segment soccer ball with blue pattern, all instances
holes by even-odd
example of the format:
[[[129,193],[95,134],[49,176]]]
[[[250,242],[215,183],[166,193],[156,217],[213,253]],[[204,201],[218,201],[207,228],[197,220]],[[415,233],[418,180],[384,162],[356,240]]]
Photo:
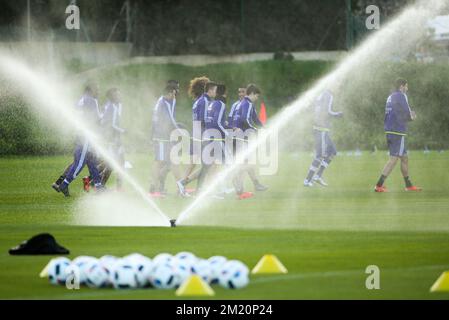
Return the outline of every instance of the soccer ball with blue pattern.
[[[166,263],[164,264],[159,264],[154,267],[150,279],[151,283],[155,288],[160,289],[172,289],[176,288],[179,284],[179,279],[176,273],[175,274],[175,269],[173,265]]]
[[[231,260],[224,264],[220,273],[219,278],[219,284],[223,287],[227,289],[239,289],[243,288],[247,286],[249,282],[249,270],[246,265],[239,261]]]
[[[112,276],[111,278],[112,284],[115,289],[132,289],[138,287],[138,283],[136,273],[133,264],[126,260],[122,259],[114,265],[112,272]]]
[[[56,258],[50,261],[48,267],[47,271],[48,273],[48,278],[51,284],[57,285],[61,285],[65,284],[67,277],[66,269],[70,266],[70,260],[64,257],[59,257],[61,258]]]
[[[109,271],[103,267],[101,263],[98,261],[90,261],[92,262],[88,262],[85,268],[86,282],[87,286],[91,288],[102,288],[106,287],[110,284],[109,277]]]

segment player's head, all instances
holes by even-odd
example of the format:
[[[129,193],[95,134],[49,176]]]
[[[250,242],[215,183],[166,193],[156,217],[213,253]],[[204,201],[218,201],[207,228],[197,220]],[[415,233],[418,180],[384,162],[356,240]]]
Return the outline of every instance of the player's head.
[[[114,103],[117,103],[121,101],[121,97],[120,92],[118,88],[112,88],[108,90],[106,94],[108,100]]]
[[[189,85],[188,92],[189,96],[193,99],[196,99],[200,97],[205,91],[205,89],[206,83],[210,82],[210,79],[204,76],[202,77],[198,77],[191,80]]]
[[[210,81],[208,82],[207,82],[204,89],[204,93],[205,93],[211,98],[215,98],[217,94],[217,88],[218,84],[214,82]]]
[[[261,93],[261,90],[254,84],[249,84],[246,89],[246,96],[253,102],[257,101],[258,100]]]
[[[87,82],[85,86],[85,94],[91,95],[92,97],[97,98],[99,93],[99,88],[98,84],[94,81],[91,80]]]
[[[180,88],[179,81],[175,80],[171,80],[167,81],[167,87],[172,87],[176,89],[176,96],[179,95]]]
[[[395,89],[404,93],[406,93],[408,90],[408,82],[407,80],[402,78],[397,78],[395,82]]]
[[[246,95],[246,88],[242,87],[238,89],[238,94],[239,100],[242,100]]]
[[[221,101],[226,102],[226,98],[227,90],[226,86],[223,84],[217,84],[216,95],[216,100],[220,100]]]
[[[165,88],[163,93],[165,97],[169,99],[173,99],[175,98],[179,91],[179,84],[175,82],[168,82]]]

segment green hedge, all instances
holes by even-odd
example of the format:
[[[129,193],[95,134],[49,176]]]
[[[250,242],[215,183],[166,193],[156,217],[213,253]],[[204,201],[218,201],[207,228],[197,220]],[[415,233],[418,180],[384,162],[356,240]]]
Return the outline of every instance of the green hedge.
[[[190,123],[192,101],[186,94],[189,81],[195,76],[208,75],[211,79],[228,84],[230,103],[235,100],[237,87],[252,82],[257,83],[262,89],[269,117],[273,116],[283,106],[294,99],[308,88],[321,76],[332,69],[333,64],[328,62],[308,61],[266,61],[238,64],[219,64],[197,67],[190,67],[178,65],[133,65],[100,69],[78,75],[80,87],[82,82],[88,78],[98,79],[102,93],[114,85],[122,90],[124,105],[123,126],[127,127],[129,132],[124,139],[129,151],[141,151],[148,152],[152,109],[167,79],[178,79],[181,83],[181,94],[178,100],[177,118],[184,123]],[[333,137],[339,149],[371,149],[376,145],[380,150],[385,148],[383,125],[385,102],[391,90],[392,81],[399,76],[407,78],[410,84],[409,102],[417,112],[419,117],[417,121],[410,125],[409,148],[447,149],[449,145],[449,65],[428,65],[404,63],[385,63],[367,72],[353,72],[351,80],[344,83],[335,101],[335,108],[345,111],[345,119],[334,122]],[[20,96],[9,94],[0,94],[0,154],[54,154],[67,152],[71,148],[71,144],[60,140],[55,128],[44,122],[36,115],[29,111],[26,104]],[[311,149],[312,139],[310,132],[311,109],[307,109],[299,116],[296,126],[294,144],[289,144],[291,149]],[[99,101],[105,101],[103,95]]]
[[[70,146],[61,136],[54,127],[48,124],[44,121],[38,115],[34,114],[21,97],[16,95],[2,94],[0,97],[0,156],[9,155],[48,155],[65,153],[69,150]]]

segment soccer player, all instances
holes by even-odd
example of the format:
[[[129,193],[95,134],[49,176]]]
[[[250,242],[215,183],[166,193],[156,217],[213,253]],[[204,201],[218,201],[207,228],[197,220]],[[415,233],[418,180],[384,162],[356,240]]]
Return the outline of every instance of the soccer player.
[[[246,95],[240,103],[236,106],[232,116],[232,121],[230,125],[233,129],[244,132],[249,129],[256,131],[263,126],[253,105],[259,98],[261,91],[256,85],[250,84],[246,89]],[[253,196],[252,192],[244,192],[243,187],[243,181],[242,177],[243,173],[252,170],[255,172],[254,165],[246,164],[241,166],[234,178],[234,182],[239,199],[245,199]],[[256,181],[255,185],[259,187],[261,192],[267,188],[261,184],[256,177]]]
[[[74,153],[74,160],[68,169],[64,174],[64,178],[60,185],[53,185],[53,187],[56,191],[61,192],[68,198],[70,195],[68,187],[71,182],[75,179],[87,163],[89,172],[92,177],[95,187],[100,192],[103,188],[98,168],[98,161],[94,151],[87,137],[86,137],[81,134],[76,138],[76,145]],[[99,110],[97,98],[98,96],[98,85],[91,83],[86,86],[84,95],[78,102],[77,108],[86,125],[94,130],[98,130],[102,115]]]
[[[388,146],[390,155],[390,159],[385,166],[381,175],[375,187],[375,191],[380,193],[387,192],[387,188],[383,184],[396,165],[399,160],[401,161],[401,170],[405,183],[406,191],[421,191],[422,189],[413,185],[409,178],[408,158],[406,146],[406,139],[408,122],[416,120],[416,113],[410,109],[407,96],[408,88],[408,84],[407,80],[399,78],[395,84],[395,90],[388,98],[386,104],[384,126]]]
[[[179,91],[179,83],[175,81],[169,81],[164,90],[164,94],[158,100],[153,110],[152,127],[152,137],[154,145],[155,159],[152,176],[152,182],[150,188],[150,196],[158,198],[163,197],[163,186],[161,186],[161,181],[165,179],[165,175],[168,170],[172,171],[175,178],[178,189],[181,196],[187,196],[185,189],[181,182],[182,178],[179,168],[171,163],[170,155],[172,144],[170,140],[170,136],[173,130],[179,130],[178,125],[174,118],[176,106],[176,96]]]
[[[264,191],[268,190],[268,187],[260,183],[257,177],[255,166],[249,167],[248,166],[246,171],[252,182],[256,191]],[[244,99],[246,95],[246,88],[239,88],[238,91],[238,98],[239,100],[234,103],[231,108],[230,112],[228,116],[228,124],[231,124],[234,113],[237,107]]]
[[[202,156],[197,154],[193,144],[198,141],[202,144],[202,136],[205,129],[205,110],[216,96],[217,84],[211,81],[206,77],[199,77],[191,80],[189,88],[189,95],[195,100],[192,109],[192,120],[193,125],[198,124],[202,127],[200,129],[201,137],[195,137],[195,130],[192,130],[193,134],[191,146],[191,152],[192,160],[196,160],[197,157],[201,157]],[[196,166],[195,161],[192,161],[192,163],[187,170],[182,183],[185,186],[199,177],[200,171],[194,172]]]
[[[322,177],[323,173],[337,153],[335,146],[330,136],[330,118],[339,118],[343,116],[343,112],[337,112],[333,110],[333,95],[330,90],[326,90],[321,93],[315,101],[314,110],[314,123],[313,130],[315,142],[316,155],[309,170],[308,174],[304,182],[304,187],[312,187],[314,182],[324,186],[328,185]]]
[[[232,106],[228,116],[228,124],[231,124],[233,115],[238,104],[240,104],[246,95],[246,88],[241,87],[241,88],[238,89],[238,99]]]
[[[116,88],[113,88],[107,91],[107,101],[105,105],[101,123],[106,142],[110,153],[119,164],[123,168],[125,163],[124,150],[122,143],[121,136],[127,131],[120,126],[120,121],[122,114],[121,92]],[[104,187],[112,172],[112,168],[106,164],[101,172],[101,182]],[[117,188],[119,191],[122,187],[122,179],[118,174],[117,179]]]
[[[218,160],[220,162],[224,164],[226,160],[225,138],[228,134],[227,130],[228,128],[226,118],[226,86],[223,84],[218,84],[217,87],[215,100],[209,104],[205,111],[205,129],[208,130],[214,129],[221,133],[221,138],[216,138],[212,139],[205,137],[205,143],[219,144],[216,149],[220,149],[220,153],[212,155],[214,162]],[[205,179],[210,170],[215,165],[203,163],[198,179],[198,185],[197,190],[200,191],[203,185]],[[222,195],[215,195],[215,197],[222,198]]]

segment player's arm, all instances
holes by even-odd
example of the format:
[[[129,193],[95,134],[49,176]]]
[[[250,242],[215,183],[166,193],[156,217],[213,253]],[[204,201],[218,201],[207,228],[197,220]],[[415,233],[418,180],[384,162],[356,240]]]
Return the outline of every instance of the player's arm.
[[[217,123],[222,132],[227,136],[228,134],[227,130],[226,132],[226,127],[224,113],[225,115],[225,109],[226,109],[224,104],[221,104],[221,107],[218,116]]]
[[[167,108],[168,115],[172,128],[173,126],[174,131],[175,129],[178,130],[180,129],[177,122],[176,123],[174,112],[174,108]]]
[[[401,121],[412,121],[416,119],[416,115],[411,109],[405,96],[406,95],[400,94],[398,97],[397,103],[396,103],[398,115]]]
[[[262,128],[263,126],[262,122],[260,120],[256,111],[254,107],[252,107],[251,114],[251,118],[254,125],[258,128]]]
[[[338,111],[334,111],[333,108],[333,96],[332,94],[328,94],[326,95],[327,103],[328,114],[334,117],[342,117],[343,115],[343,113]]]
[[[113,113],[112,128],[116,131],[120,133],[124,133],[125,131],[125,129],[121,128],[118,124],[118,116],[119,118],[118,112],[116,108],[113,108]]]

